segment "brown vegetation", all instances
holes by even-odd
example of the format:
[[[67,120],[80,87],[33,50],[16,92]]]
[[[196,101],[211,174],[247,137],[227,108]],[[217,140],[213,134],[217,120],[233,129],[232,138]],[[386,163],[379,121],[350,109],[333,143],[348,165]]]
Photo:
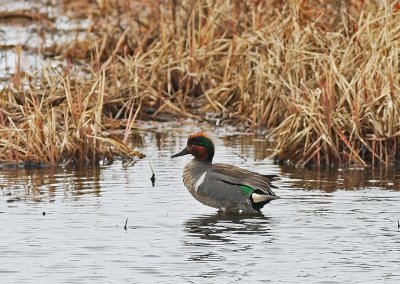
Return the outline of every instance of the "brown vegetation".
[[[90,0],[64,1],[61,7],[66,14],[90,19],[86,40],[72,40],[69,45],[55,45],[47,52],[55,57],[83,67],[85,74],[77,73],[67,66],[61,75],[49,68],[34,78],[24,85],[18,76],[11,87],[2,91],[0,121],[0,160],[38,160],[48,163],[57,163],[64,159],[91,160],[115,154],[107,149],[117,149],[116,154],[129,155],[129,150],[122,141],[112,139],[104,133],[110,126],[124,128],[126,136],[137,117],[156,119],[161,113],[203,119],[205,113],[216,114],[221,121],[239,122],[254,130],[269,129],[277,141],[275,158],[298,165],[315,165],[338,166],[378,164],[388,166],[396,162],[399,156],[400,117],[399,84],[400,16],[398,3],[393,1],[383,7],[372,1],[349,1],[343,4],[333,1],[300,0],[296,1],[178,1]]]

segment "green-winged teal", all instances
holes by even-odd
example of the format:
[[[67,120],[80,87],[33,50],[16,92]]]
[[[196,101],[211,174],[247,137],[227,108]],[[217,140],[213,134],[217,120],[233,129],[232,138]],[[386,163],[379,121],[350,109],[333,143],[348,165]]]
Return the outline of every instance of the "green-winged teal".
[[[187,145],[182,151],[170,157],[173,158],[189,154],[193,155],[194,159],[187,164],[184,168],[183,175],[183,180],[184,184],[192,195],[199,201],[204,204],[218,209],[224,212],[237,212],[242,213],[259,212],[262,207],[272,200],[280,198],[271,190],[271,182],[278,176],[274,175],[264,175],[253,172],[231,165],[219,163],[212,164],[215,149],[212,140],[205,134],[200,132],[192,134],[188,137]]]

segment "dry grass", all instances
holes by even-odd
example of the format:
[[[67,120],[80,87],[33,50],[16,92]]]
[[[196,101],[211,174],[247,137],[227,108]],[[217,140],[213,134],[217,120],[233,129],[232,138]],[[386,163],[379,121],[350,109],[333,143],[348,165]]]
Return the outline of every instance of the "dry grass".
[[[400,19],[399,11],[388,5],[377,11],[366,15],[361,15],[355,21],[343,13],[343,23],[340,30],[333,32],[325,32],[308,25],[298,38],[301,48],[296,44],[287,49],[286,58],[288,71],[282,80],[276,80],[274,84],[286,85],[284,100],[287,108],[286,116],[274,131],[278,138],[276,156],[284,160],[289,160],[298,165],[322,165],[331,166],[380,164],[386,167],[395,163],[399,159],[400,111],[399,91],[400,28],[397,23]]]
[[[4,162],[35,162],[55,165],[61,163],[74,163],[95,164],[101,161],[106,162],[114,160],[114,156],[129,158],[142,157],[142,154],[129,148],[122,140],[106,132],[104,112],[105,104],[105,71],[99,73],[97,78],[86,81],[82,81],[72,77],[58,74],[54,74],[54,70],[44,70],[40,87],[29,84],[23,86],[27,89],[21,90],[6,89],[1,92],[0,102],[3,107],[0,117],[0,160]]]
[[[95,2],[82,0],[77,1],[63,1],[62,8],[76,17],[90,18],[91,24],[87,30],[87,40],[71,41],[69,46],[53,46],[53,55],[87,67],[87,79],[80,78],[69,69],[64,74],[55,76],[51,69],[43,73],[41,83],[23,91],[19,88],[4,90],[1,97],[7,105],[1,116],[1,125],[7,126],[1,140],[7,151],[1,149],[0,158],[21,159],[40,151],[43,162],[54,163],[62,156],[78,160],[91,160],[104,155],[108,144],[119,144],[103,134],[104,130],[116,125],[125,129],[125,140],[137,117],[156,119],[162,112],[178,117],[191,117],[202,119],[210,112],[222,121],[237,122],[255,130],[270,129],[277,142],[275,158],[302,166],[313,165],[340,166],[378,164],[387,167],[397,161],[399,155],[398,144],[400,132],[399,72],[400,28],[399,2],[393,1],[382,6],[375,2],[349,1],[345,4],[339,4],[335,1],[177,1],[135,1],[99,0]]]

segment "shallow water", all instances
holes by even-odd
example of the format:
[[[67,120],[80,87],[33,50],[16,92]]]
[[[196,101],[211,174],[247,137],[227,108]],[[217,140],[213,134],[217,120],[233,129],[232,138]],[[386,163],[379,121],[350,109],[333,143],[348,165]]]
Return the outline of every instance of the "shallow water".
[[[61,12],[59,7],[54,4],[58,1],[28,0],[0,0],[0,13],[17,12],[16,15],[4,18],[0,18],[0,88],[9,87],[10,81],[17,72],[19,65],[20,70],[29,74],[36,74],[38,70],[54,68],[61,72],[66,66],[72,67],[75,71],[80,72],[81,68],[70,63],[65,60],[54,57],[56,47],[65,45],[65,50],[72,42],[82,40],[87,36],[85,32],[89,24],[88,19],[75,19]],[[40,14],[44,16],[42,20],[29,20],[22,16],[18,16],[19,12],[31,13],[35,15]],[[17,51],[17,47],[21,47],[20,52]]]
[[[216,142],[216,162],[226,162],[262,173],[279,174],[283,179],[275,183],[279,188],[275,192],[283,198],[264,207],[262,216],[223,216],[194,200],[184,187],[181,178],[182,169],[189,156],[171,160],[170,155],[181,149],[186,143],[187,131],[147,132],[143,134],[146,142],[146,149],[156,175],[156,183],[153,188],[150,180],[151,172],[147,158],[132,165],[123,165],[120,161],[102,168],[71,171],[63,169],[49,169],[41,171],[5,170],[0,171],[0,277],[2,283],[122,283],[204,283],[340,283],[397,283],[400,279],[400,231],[396,222],[400,217],[398,182],[399,174],[354,169],[339,171],[327,171],[295,170],[275,165],[267,158],[272,147],[255,136],[239,134],[227,137],[224,131],[210,131]],[[127,230],[123,229],[127,218]]]

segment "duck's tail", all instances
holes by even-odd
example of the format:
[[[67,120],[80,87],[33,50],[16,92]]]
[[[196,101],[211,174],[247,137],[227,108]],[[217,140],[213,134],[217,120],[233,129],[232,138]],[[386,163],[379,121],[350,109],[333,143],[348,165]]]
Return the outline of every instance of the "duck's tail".
[[[272,200],[278,199],[280,198],[279,196],[266,194],[260,191],[261,192],[254,192],[250,195],[250,199],[252,207],[256,210],[259,211],[264,205],[268,203]]]

